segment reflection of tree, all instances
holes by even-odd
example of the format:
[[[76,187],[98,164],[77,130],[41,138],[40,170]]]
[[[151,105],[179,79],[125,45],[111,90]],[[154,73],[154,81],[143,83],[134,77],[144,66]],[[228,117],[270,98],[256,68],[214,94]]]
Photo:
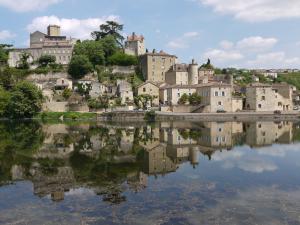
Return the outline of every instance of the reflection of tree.
[[[32,159],[32,155],[39,149],[43,141],[44,136],[41,127],[39,123],[35,121],[28,122],[4,122],[0,123],[0,182],[6,181],[10,180],[10,175],[11,169],[13,165],[20,165],[28,171],[30,167]]]

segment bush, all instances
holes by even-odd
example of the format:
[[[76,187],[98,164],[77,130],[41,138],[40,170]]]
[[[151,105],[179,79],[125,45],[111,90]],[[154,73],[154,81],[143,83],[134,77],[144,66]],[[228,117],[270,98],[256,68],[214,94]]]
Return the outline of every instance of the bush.
[[[5,90],[0,86],[0,117],[4,117],[6,113],[7,108],[10,101],[10,94],[9,92]]]
[[[62,92],[62,96],[66,99],[64,100],[68,100],[71,96],[72,94],[72,90],[68,88],[66,89]]]
[[[136,56],[127,55],[127,54],[120,52],[118,52],[108,58],[108,63],[111,65],[127,66],[136,65],[138,64],[138,60]]]
[[[178,104],[181,105],[185,105],[189,100],[189,96],[188,95],[184,93],[180,98],[178,101]]]
[[[39,112],[40,112],[42,107],[43,97],[42,92],[33,84],[24,81],[19,83],[13,88],[8,106],[7,107],[7,115],[12,118],[31,118]]]
[[[88,56],[80,55],[74,55],[71,60],[70,64],[69,65],[68,72],[72,77],[76,79],[80,79],[90,72],[92,72],[93,67],[88,58],[86,57]]]
[[[149,122],[155,122],[155,120],[156,116],[155,111],[151,110],[153,111],[146,112],[144,119]]]
[[[196,93],[194,93],[190,96],[189,97],[189,103],[192,105],[200,105],[201,103],[201,98],[202,100],[201,96]]]
[[[47,66],[56,62],[56,57],[52,55],[43,55],[38,59],[38,63],[40,67],[47,67]]]

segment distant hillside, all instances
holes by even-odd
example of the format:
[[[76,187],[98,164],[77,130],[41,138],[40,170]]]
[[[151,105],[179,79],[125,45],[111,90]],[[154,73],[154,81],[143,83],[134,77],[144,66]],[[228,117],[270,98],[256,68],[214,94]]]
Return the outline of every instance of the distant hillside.
[[[290,73],[288,74],[279,74],[278,78],[277,79],[278,82],[285,82],[292,85],[296,86],[299,91],[300,89],[300,73]]]

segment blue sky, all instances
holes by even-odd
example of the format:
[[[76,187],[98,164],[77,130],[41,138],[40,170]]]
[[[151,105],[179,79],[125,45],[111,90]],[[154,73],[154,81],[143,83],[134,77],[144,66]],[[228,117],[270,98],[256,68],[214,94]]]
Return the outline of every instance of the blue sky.
[[[18,47],[24,47],[28,45],[29,33],[36,30],[45,31],[47,25],[55,23],[61,25],[63,34],[77,38],[85,39],[90,38],[90,32],[98,28],[100,24],[107,20],[116,20],[125,25],[124,36],[134,31],[145,36],[147,48],[167,51],[178,56],[181,62],[189,62],[193,57],[201,64],[209,57],[215,65],[221,67],[266,68],[300,68],[300,0],[254,0],[250,1],[240,0],[133,0],[53,0],[0,0],[0,43],[11,43]]]

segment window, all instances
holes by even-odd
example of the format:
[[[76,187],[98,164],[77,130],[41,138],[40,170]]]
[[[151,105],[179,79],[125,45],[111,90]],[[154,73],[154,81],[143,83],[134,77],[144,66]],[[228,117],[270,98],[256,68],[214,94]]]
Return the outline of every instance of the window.
[[[222,128],[219,128],[219,132],[222,132]]]
[[[281,107],[282,105],[282,103],[280,102],[278,102],[278,106]]]
[[[223,90],[222,92],[222,96],[224,97],[225,96],[225,92]]]
[[[222,102],[220,100],[218,103],[219,106],[222,106]]]
[[[146,88],[143,88],[143,92],[146,92]]]
[[[180,93],[178,93],[177,96],[180,97]]]
[[[215,96],[218,96],[218,91],[216,91],[215,94]]]
[[[258,108],[262,108],[262,105],[260,104],[259,103]]]
[[[266,97],[265,99],[265,96],[262,96],[261,100],[262,98],[262,101],[265,101]]]

